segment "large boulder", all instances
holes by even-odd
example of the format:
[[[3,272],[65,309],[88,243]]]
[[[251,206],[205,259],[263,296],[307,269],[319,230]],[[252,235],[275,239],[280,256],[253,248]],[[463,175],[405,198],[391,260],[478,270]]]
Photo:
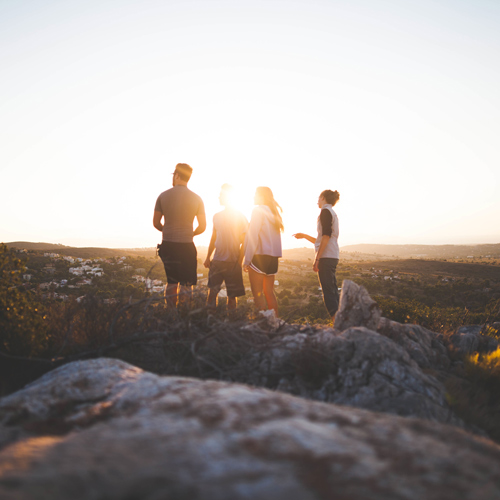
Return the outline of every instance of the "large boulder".
[[[102,359],[70,363],[47,374],[26,388],[0,400],[0,499],[5,500],[39,500],[136,499],[236,500],[253,498],[261,500],[313,500],[325,498],[376,499],[500,499],[500,450],[497,445],[452,426],[311,401],[276,392],[229,383],[153,375],[120,361]]]

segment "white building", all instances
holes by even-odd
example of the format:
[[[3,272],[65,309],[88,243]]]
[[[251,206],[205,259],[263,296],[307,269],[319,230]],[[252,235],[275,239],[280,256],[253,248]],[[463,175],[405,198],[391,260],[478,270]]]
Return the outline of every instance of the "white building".
[[[94,268],[92,268],[89,272],[89,274],[91,274],[95,276],[102,276],[104,273],[102,268],[96,267]]]
[[[92,284],[92,280],[87,278],[85,279],[83,279],[77,282],[77,287],[86,285],[90,285]]]

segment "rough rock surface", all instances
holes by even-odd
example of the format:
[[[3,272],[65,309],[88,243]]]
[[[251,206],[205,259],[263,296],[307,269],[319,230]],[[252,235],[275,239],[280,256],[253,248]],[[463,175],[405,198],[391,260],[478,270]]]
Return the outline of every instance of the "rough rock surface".
[[[452,426],[310,401],[284,394],[235,384],[175,377],[160,377],[119,361],[102,358],[68,364],[51,372],[24,389],[0,400],[0,497],[4,500],[159,499],[220,500],[257,499],[261,500],[372,499],[500,499],[500,447]]]
[[[250,374],[245,382],[257,386],[268,387],[310,399],[352,406],[406,416],[413,416],[445,423],[462,424],[447,405],[445,387],[433,377],[424,373],[404,348],[384,336],[364,327],[355,327],[339,332],[328,328],[311,335],[297,334],[281,338],[275,348],[255,356],[255,366],[246,373]]]
[[[402,347],[419,366],[424,369],[432,368],[439,369],[447,369],[450,365],[450,360],[443,336],[418,325],[408,324],[401,324],[386,318],[381,318],[378,327],[377,331]]]
[[[342,290],[339,302],[339,308],[336,314],[334,323],[335,329],[342,331],[354,326],[364,326],[372,330],[376,330],[381,316],[381,312],[376,302],[370,296],[365,288],[349,280],[344,280],[342,284]]]

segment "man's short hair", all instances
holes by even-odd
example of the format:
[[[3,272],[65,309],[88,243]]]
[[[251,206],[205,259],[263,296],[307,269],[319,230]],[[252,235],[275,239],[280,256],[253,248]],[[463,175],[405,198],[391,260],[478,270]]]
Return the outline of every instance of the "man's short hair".
[[[193,169],[188,164],[182,163],[178,163],[175,168],[175,173],[176,171],[182,181],[187,182],[189,181],[192,174]]]

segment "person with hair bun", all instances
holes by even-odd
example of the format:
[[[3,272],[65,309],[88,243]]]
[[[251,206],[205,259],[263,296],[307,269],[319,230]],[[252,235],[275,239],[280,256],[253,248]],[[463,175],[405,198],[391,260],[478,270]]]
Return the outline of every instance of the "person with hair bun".
[[[278,260],[282,256],[281,235],[283,224],[280,213],[282,209],[276,201],[270,188],[261,186],[256,189],[254,201],[256,206],[253,210],[247,234],[245,238],[243,270],[248,272],[256,309],[260,311],[270,309],[275,311],[276,316],[278,316],[278,308],[274,288],[275,275],[278,269]]]
[[[313,270],[318,273],[319,282],[321,286],[325,305],[333,321],[339,305],[339,296],[336,278],[336,270],[339,260],[339,247],[338,243],[339,229],[339,223],[338,218],[333,208],[339,199],[339,191],[325,190],[319,195],[318,202],[318,206],[320,209],[320,214],[317,220],[317,228],[318,234],[316,238],[303,233],[297,233],[293,235],[296,239],[305,239],[314,244],[316,255],[313,266]]]

